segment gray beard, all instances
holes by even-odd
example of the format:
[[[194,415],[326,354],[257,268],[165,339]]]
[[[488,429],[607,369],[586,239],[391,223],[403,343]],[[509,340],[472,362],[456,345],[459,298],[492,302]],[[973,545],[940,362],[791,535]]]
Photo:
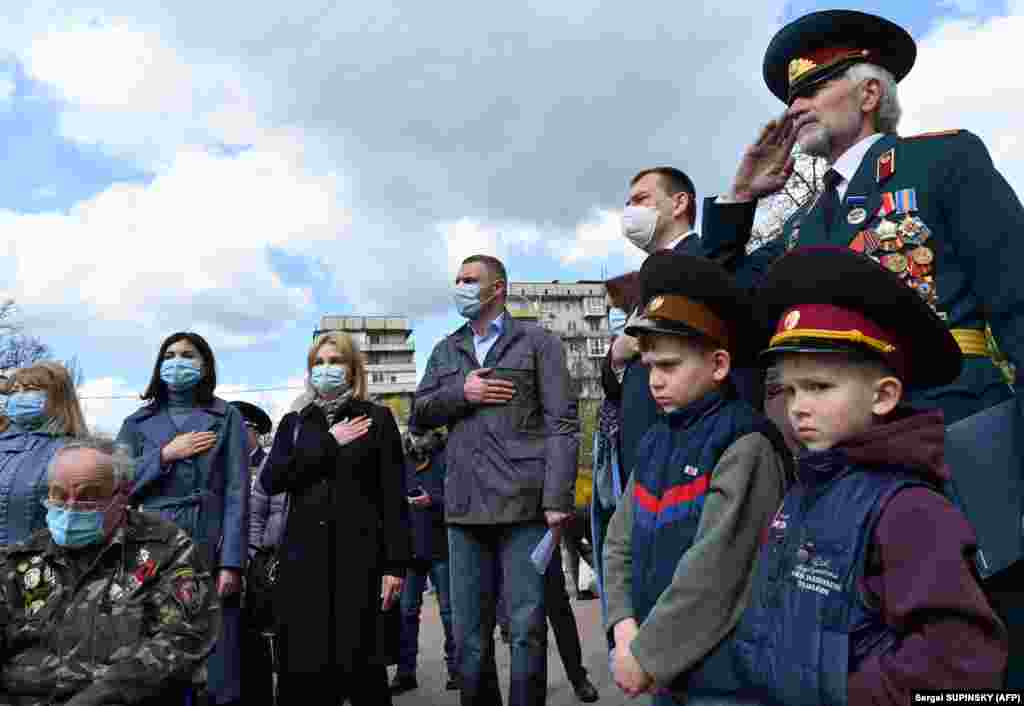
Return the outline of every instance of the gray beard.
[[[830,158],[832,146],[832,137],[827,128],[819,124],[812,127],[813,131],[804,138],[799,141],[800,149],[804,153],[814,157]]]

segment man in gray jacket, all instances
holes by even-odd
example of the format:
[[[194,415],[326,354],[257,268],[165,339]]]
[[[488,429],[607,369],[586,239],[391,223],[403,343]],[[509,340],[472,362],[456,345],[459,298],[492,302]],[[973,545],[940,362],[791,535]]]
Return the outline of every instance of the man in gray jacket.
[[[510,615],[511,661],[510,706],[534,706],[545,703],[547,678],[547,627],[544,606],[544,576],[531,564],[530,555],[549,527],[557,527],[568,519],[574,504],[579,424],[576,404],[560,339],[536,325],[515,320],[505,310],[508,277],[504,266],[496,257],[475,255],[463,261],[455,282],[455,304],[468,323],[436,345],[416,394],[415,412],[418,423],[426,428],[448,426],[445,508],[449,531],[452,602],[462,706],[490,706],[502,703],[498,684],[493,638],[499,590]]]

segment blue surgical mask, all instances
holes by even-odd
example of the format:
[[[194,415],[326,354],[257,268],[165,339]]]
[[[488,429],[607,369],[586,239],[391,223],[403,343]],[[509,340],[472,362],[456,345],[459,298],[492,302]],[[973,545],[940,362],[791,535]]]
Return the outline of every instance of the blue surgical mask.
[[[176,392],[189,390],[197,385],[202,376],[201,367],[197,361],[187,358],[176,357],[163,360],[160,370],[160,377],[165,382],[169,389]]]
[[[609,309],[608,313],[609,329],[612,336],[618,336],[623,334],[628,317],[625,311],[614,307]]]
[[[496,290],[485,300],[480,300],[481,287],[478,282],[464,282],[455,285],[453,293],[455,305],[460,315],[472,321],[476,320],[480,317],[483,306],[490,302],[497,294]]]
[[[74,548],[100,543],[104,537],[103,523],[104,510],[84,511],[74,511],[45,502],[47,509],[46,522],[54,542],[60,546]]]
[[[6,416],[14,423],[20,427],[28,429],[38,428],[46,422],[47,393],[43,391],[28,391],[11,393],[6,399]]]
[[[310,374],[310,384],[321,394],[327,394],[347,390],[348,386],[347,379],[347,371],[345,367],[341,365],[324,365],[320,364],[313,367]]]

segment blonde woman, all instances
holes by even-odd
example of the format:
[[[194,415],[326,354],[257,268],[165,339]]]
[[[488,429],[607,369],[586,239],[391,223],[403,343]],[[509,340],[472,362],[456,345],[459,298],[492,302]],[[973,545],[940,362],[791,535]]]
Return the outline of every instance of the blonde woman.
[[[4,413],[6,428],[0,434],[0,493],[6,500],[0,504],[0,545],[9,545],[25,540],[34,532],[45,527],[46,510],[42,504],[47,494],[46,467],[56,451],[73,438],[86,435],[87,429],[71,377],[65,367],[55,362],[45,361],[14,371],[7,383],[7,395]]]
[[[389,609],[398,599],[411,551],[404,485],[403,452],[398,428],[389,409],[366,401],[367,380],[363,357],[351,337],[343,334],[319,337],[307,354],[308,392],[281,421],[259,481],[268,495],[290,492],[289,511],[280,550],[280,566],[275,601],[279,635],[281,675],[278,703],[299,703],[311,692],[325,703],[391,704],[383,649],[385,640],[397,643],[397,634],[378,635],[378,608]]]

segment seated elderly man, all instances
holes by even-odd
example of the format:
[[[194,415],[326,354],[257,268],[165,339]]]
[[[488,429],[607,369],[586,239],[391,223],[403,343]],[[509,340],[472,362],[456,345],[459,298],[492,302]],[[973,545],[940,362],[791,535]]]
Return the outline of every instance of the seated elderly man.
[[[188,536],[171,523],[127,508],[128,492],[133,474],[133,460],[106,440],[79,440],[62,447],[52,459],[48,471],[47,526],[24,542],[4,548],[0,560],[0,703],[16,706],[124,704],[182,706],[185,684],[213,647],[219,628],[219,609],[210,572]]]

